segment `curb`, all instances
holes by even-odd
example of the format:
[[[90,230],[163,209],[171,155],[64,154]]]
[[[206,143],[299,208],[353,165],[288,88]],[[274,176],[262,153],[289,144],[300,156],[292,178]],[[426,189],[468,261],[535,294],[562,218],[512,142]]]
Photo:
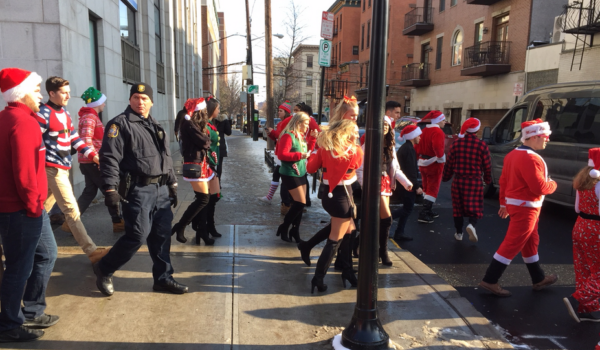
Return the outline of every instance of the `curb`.
[[[460,296],[459,292],[425,264],[408,251],[403,249],[392,239],[390,240],[395,245],[388,248],[441,297],[446,301],[449,305],[463,320],[476,336],[482,337],[481,342],[489,349],[515,349],[490,322],[487,318],[482,315],[466,298]]]

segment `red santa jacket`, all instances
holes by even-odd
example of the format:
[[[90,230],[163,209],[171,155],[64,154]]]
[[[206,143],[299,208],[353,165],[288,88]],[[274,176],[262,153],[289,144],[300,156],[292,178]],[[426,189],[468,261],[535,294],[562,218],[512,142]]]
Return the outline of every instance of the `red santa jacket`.
[[[428,124],[423,130],[419,144],[415,146],[418,157],[418,166],[427,166],[432,164],[435,162],[444,163],[446,159],[444,152],[444,144],[446,136],[442,129],[436,124]]]
[[[526,146],[521,146],[506,155],[500,179],[500,206],[512,205],[536,208],[541,207],[545,196],[552,193],[557,189],[557,183],[549,178],[546,164],[542,157],[530,148]]]
[[[312,154],[309,158],[307,166],[307,173],[315,173],[320,167],[324,168],[323,175],[323,183],[328,185],[331,183],[336,185],[331,185],[330,192],[334,186],[342,184],[346,185],[355,182],[357,178],[356,171],[362,165],[363,157],[363,152],[361,148],[354,146],[355,151],[354,151],[349,159],[344,158],[334,155],[332,151],[329,151],[319,148],[316,153]]]

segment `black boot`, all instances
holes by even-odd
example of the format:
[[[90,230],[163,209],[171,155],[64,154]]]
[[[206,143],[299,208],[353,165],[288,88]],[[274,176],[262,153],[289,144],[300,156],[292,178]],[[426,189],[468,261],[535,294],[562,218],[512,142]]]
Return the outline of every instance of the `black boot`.
[[[358,282],[353,268],[351,247],[352,239],[351,240],[352,233],[345,235],[340,247],[341,248],[337,255],[336,264],[338,261],[342,268],[342,272],[341,277],[344,288],[346,288],[346,280],[350,283],[352,287],[356,287]]]
[[[297,243],[303,242],[301,241],[299,229],[302,218],[302,216],[303,212],[301,210],[300,212],[296,217],[293,223],[292,222],[292,227],[289,232],[290,240],[291,242],[292,238]]]
[[[434,222],[433,218],[431,214],[431,209],[433,204],[434,203],[428,200],[424,200],[423,203],[423,207],[419,214],[418,221],[418,222],[423,223],[432,223]]]
[[[209,200],[209,195],[204,193],[196,192],[196,197],[195,201],[190,204],[182,216],[179,222],[174,225],[172,229],[172,235],[177,234],[176,240],[182,243],[186,243],[187,241],[184,234],[185,229],[201,210],[208,204]]]
[[[312,249],[317,245],[323,241],[327,240],[331,232],[331,224],[329,224],[323,228],[314,235],[307,241],[301,241],[298,245],[298,249],[300,250],[302,259],[307,266],[311,266],[310,257],[310,253]]]
[[[206,229],[207,207],[205,207],[194,219],[193,223],[196,227],[196,234],[195,241],[197,245],[200,245],[200,240],[203,239],[206,245],[214,245],[214,239],[210,238],[208,233]]]
[[[327,285],[322,282],[331,264],[334,255],[337,249],[339,242],[328,239],[326,244],[318,260],[316,265],[315,274],[311,282],[311,294],[314,293],[315,286],[319,292],[323,292],[327,290]]]
[[[379,256],[381,259],[383,265],[388,266],[392,266],[393,264],[388,255],[388,245],[389,231],[392,223],[392,219],[393,218],[389,217],[384,219],[380,219],[379,245]]]
[[[207,229],[208,233],[214,237],[222,237],[222,234],[218,233],[215,226],[215,208],[216,204],[220,199],[220,198],[219,194],[214,194],[210,196],[210,200],[207,206],[208,211],[207,214]]]
[[[353,231],[354,237],[353,235],[352,250],[353,254],[355,258],[359,258],[359,255],[358,250],[360,243],[360,235],[359,235],[357,230],[355,230]]]
[[[288,212],[284,218],[284,222],[279,226],[277,231],[276,236],[281,236],[281,239],[287,242],[293,242],[288,236],[288,232],[289,228],[295,220],[297,216],[301,214],[303,209],[305,205],[301,202],[293,201],[290,208]]]
[[[350,235],[346,234],[342,239],[339,245],[338,250],[334,264],[334,270],[338,271],[342,271],[345,269],[344,258],[342,253],[343,247],[347,246],[350,247]]]

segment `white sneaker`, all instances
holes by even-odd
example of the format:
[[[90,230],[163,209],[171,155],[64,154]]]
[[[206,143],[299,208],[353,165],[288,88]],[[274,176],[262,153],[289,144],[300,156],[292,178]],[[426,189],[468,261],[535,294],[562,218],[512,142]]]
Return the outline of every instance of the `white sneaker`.
[[[454,236],[457,241],[462,241],[463,237],[463,234],[461,233],[455,233],[455,235]]]
[[[477,236],[475,227],[470,224],[466,227],[466,230],[469,235],[469,240],[472,242],[478,242],[478,236]]]
[[[271,200],[269,200],[265,195],[264,197],[260,197],[258,198],[259,200],[264,202],[268,204],[271,204],[272,203]]]

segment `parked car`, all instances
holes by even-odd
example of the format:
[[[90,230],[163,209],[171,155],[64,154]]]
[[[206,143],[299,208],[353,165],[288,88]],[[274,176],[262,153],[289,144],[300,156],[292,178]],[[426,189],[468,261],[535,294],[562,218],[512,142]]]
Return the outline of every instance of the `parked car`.
[[[576,193],[572,186],[572,180],[579,170],[588,163],[588,149],[600,146],[600,81],[590,81],[549,85],[530,91],[518,101],[492,129],[485,127],[483,133],[483,140],[487,142],[491,153],[493,186],[486,186],[486,195],[491,195],[499,185],[499,180],[502,170],[504,158],[508,153],[521,144],[521,122],[540,118],[548,122],[552,131],[549,142],[545,150],[538,151],[547,164],[549,175],[558,185],[556,192],[550,195],[546,196],[546,200],[560,204],[570,206],[574,206]]]
[[[267,137],[266,128],[263,128],[262,131],[262,136],[263,140],[267,141]],[[272,128],[276,129],[277,128],[277,124],[282,120],[279,118],[274,118],[274,127]]]
[[[258,134],[261,135],[263,134],[263,131],[266,124],[266,118],[259,118],[258,129]]]

